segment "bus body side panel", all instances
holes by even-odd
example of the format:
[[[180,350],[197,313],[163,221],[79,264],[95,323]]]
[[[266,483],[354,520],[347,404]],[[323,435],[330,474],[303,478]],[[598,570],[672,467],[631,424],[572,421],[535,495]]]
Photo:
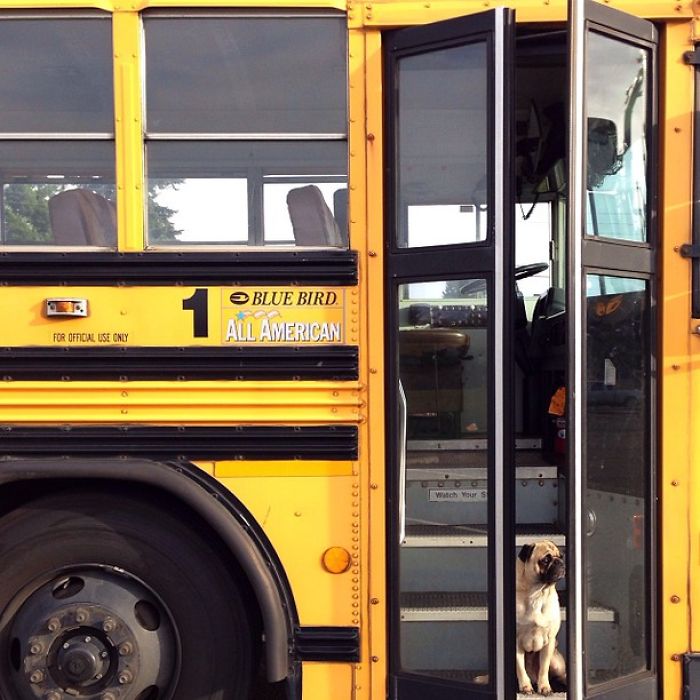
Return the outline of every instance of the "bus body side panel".
[[[661,195],[662,275],[661,320],[662,324],[661,371],[661,451],[660,474],[661,521],[660,525],[662,646],[664,698],[681,698],[682,678],[681,656],[686,650],[700,648],[699,620],[691,623],[691,610],[700,602],[697,573],[698,539],[698,495],[693,493],[694,472],[699,464],[697,450],[693,445],[693,433],[697,431],[697,366],[698,339],[691,334],[697,322],[690,319],[689,265],[678,253],[679,247],[691,240],[692,164],[693,69],[682,62],[683,53],[692,48],[692,27],[688,22],[666,24],[662,45],[662,77],[660,138],[662,146]]]

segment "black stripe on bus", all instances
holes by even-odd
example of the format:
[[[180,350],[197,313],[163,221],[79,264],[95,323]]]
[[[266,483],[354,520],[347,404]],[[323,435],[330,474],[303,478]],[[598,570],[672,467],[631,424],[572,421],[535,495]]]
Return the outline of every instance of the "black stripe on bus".
[[[338,662],[358,662],[360,658],[360,636],[359,629],[354,627],[300,627],[295,630],[295,651],[298,658],[303,661]]]
[[[332,346],[315,345],[311,346],[260,347],[36,347],[14,347],[0,348],[0,376],[7,380],[198,380],[358,380],[359,374],[357,346],[344,345]]]
[[[0,253],[0,283],[8,285],[100,285],[104,286],[205,285],[337,285],[352,286],[358,283],[358,260],[356,251],[331,249],[307,251],[301,249],[293,251],[192,253],[188,252],[166,253],[92,253],[88,252],[24,253]]]
[[[0,456],[135,456],[179,461],[220,460],[358,460],[358,432],[356,426],[192,426],[61,426],[57,427],[4,425],[0,429]]]

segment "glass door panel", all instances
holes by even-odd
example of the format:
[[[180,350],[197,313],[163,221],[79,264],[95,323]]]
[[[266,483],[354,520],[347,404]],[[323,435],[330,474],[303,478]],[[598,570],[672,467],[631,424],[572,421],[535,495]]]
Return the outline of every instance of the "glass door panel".
[[[490,647],[488,629],[488,535],[489,357],[488,304],[486,279],[476,277],[413,283],[399,285],[398,335],[399,377],[405,402],[404,538],[399,549],[400,645],[401,668],[406,671],[448,679],[483,682],[488,678]]]
[[[399,93],[397,130],[399,158],[398,183],[400,217],[398,221],[397,242],[399,247],[422,247],[476,242],[485,238],[488,126],[487,42],[483,40],[402,58],[398,70],[398,87]]]
[[[589,273],[587,277],[586,400],[586,469],[585,495],[588,528],[584,539],[589,609],[615,611],[617,644],[608,648],[608,657],[597,667],[588,665],[587,678],[589,686],[645,671],[651,666],[648,650],[650,640],[649,572],[651,565],[647,548],[648,524],[651,520],[649,476],[652,472],[650,444],[650,370],[651,330],[648,282],[643,279]],[[594,615],[588,614],[587,636],[589,640],[595,633]]]
[[[587,199],[587,235],[623,240],[643,242],[648,241],[647,211],[647,189],[649,110],[650,53],[648,49],[591,31],[588,36],[588,70],[586,84],[586,100],[588,120]]]

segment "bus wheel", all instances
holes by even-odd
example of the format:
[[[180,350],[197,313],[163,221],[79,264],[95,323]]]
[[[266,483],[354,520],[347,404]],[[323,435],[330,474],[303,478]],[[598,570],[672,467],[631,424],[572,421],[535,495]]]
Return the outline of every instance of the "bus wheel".
[[[14,700],[89,700],[188,700],[241,700],[249,696],[255,658],[255,635],[236,581],[209,535],[177,515],[127,496],[64,492],[34,500],[0,519],[0,694]]]

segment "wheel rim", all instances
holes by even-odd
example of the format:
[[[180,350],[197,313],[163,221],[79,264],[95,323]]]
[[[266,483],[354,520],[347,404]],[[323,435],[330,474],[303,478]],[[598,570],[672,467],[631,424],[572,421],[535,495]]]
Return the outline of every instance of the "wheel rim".
[[[0,629],[9,629],[10,684],[15,697],[25,700],[167,700],[171,697],[180,669],[180,645],[176,627],[164,602],[139,579],[120,569],[95,565],[86,565],[55,573],[51,578],[26,589],[13,600],[0,623]]]

